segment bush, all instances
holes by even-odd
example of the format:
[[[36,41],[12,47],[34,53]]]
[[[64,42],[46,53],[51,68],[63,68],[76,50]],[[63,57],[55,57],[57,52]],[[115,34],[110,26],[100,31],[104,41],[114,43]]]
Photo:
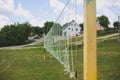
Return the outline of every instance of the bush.
[[[0,47],[3,46],[13,46],[18,45],[25,44],[27,40],[30,33],[30,25],[27,23],[23,23],[25,24],[17,24],[11,25],[7,25],[2,28],[0,32]]]

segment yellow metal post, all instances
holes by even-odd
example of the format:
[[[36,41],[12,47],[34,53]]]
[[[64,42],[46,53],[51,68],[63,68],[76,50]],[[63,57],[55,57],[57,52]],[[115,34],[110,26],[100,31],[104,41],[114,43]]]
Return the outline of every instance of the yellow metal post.
[[[84,28],[84,80],[97,80],[97,62],[96,58],[97,58],[96,52],[97,54],[96,49],[96,26],[97,28],[96,21],[96,0],[84,0],[84,9],[85,7],[84,12],[84,16],[85,14],[84,18],[85,22],[84,20],[85,23]]]

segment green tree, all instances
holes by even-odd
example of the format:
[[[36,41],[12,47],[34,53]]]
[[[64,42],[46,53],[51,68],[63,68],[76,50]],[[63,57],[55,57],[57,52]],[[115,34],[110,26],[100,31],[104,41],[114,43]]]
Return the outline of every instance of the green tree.
[[[25,23],[21,24],[17,23],[18,24],[8,25],[5,26],[1,29],[0,34],[0,46],[9,46],[18,45],[26,43],[26,42],[28,39],[28,37],[30,33],[30,24],[29,23]]]
[[[43,33],[47,34],[53,25],[55,23],[53,22],[46,21],[44,24],[43,31]]]
[[[59,23],[55,23],[54,26],[54,27],[53,31],[54,29],[53,34],[56,35],[62,35],[62,28],[60,24]]]
[[[80,28],[81,26],[81,31],[85,30],[84,29],[84,23],[79,24]]]
[[[119,22],[117,21],[116,20],[113,24],[114,28],[118,28],[119,26]]]
[[[99,17],[97,17],[97,18],[101,26],[102,26],[106,28],[108,28],[108,26],[110,23],[110,22],[107,16],[103,15]]]

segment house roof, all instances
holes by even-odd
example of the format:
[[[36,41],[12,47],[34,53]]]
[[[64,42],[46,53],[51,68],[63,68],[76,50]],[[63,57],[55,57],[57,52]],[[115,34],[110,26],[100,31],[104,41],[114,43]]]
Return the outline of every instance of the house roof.
[[[75,20],[73,20],[69,23],[67,23],[62,26],[62,30],[65,30],[68,26],[74,22],[77,24]]]

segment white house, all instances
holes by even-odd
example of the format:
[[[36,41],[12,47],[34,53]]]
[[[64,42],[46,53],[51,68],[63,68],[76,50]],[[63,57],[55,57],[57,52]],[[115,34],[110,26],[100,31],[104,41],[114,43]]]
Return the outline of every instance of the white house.
[[[82,34],[80,34],[81,30],[81,27],[74,21],[76,20],[72,20],[71,22],[66,24],[63,26],[62,35],[65,36],[78,36]]]

